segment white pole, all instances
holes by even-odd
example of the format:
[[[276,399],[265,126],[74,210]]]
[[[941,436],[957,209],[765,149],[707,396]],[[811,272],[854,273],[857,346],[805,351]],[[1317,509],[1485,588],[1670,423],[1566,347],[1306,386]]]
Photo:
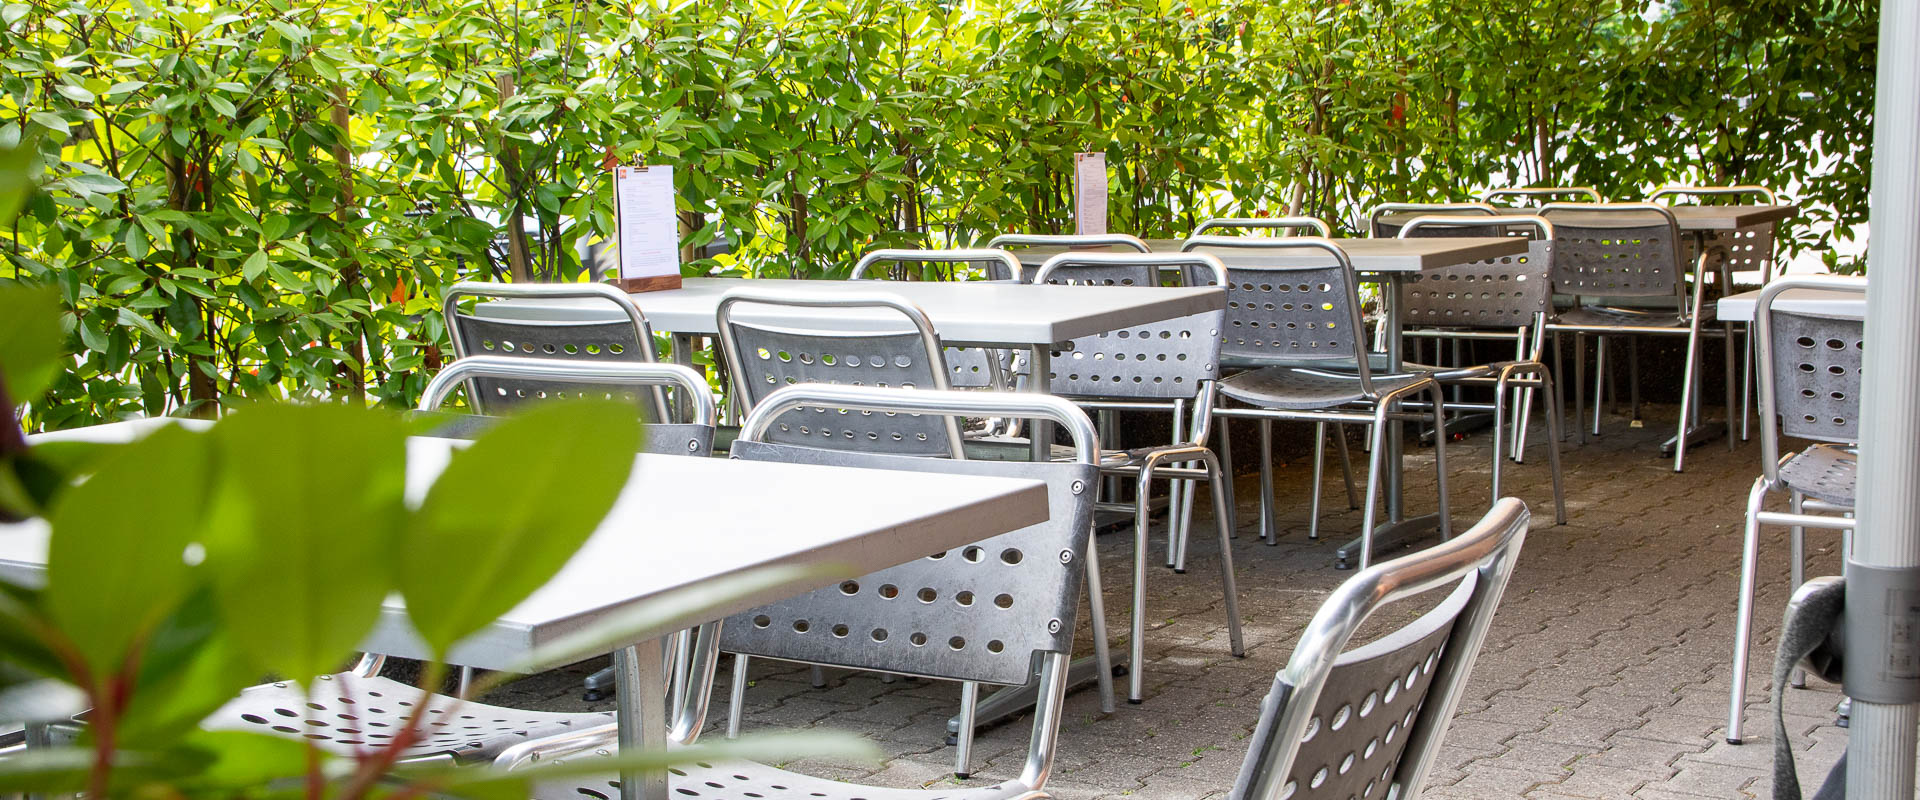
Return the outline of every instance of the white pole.
[[[1916,731],[1920,724],[1920,631],[1913,630],[1920,591],[1920,449],[1920,361],[1911,344],[1920,338],[1920,4],[1909,0],[1885,0],[1881,3],[1870,203],[1869,289],[1862,405],[1862,448],[1859,471],[1858,524],[1848,571],[1846,689],[1852,698],[1847,797],[1910,800],[1915,796]]]

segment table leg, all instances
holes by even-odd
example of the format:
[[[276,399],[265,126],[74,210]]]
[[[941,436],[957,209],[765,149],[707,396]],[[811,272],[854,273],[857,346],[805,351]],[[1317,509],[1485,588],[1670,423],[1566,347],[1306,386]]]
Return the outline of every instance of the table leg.
[[[1036,344],[1031,347],[1029,390],[1046,394],[1050,389],[1050,344]],[[1028,420],[1030,432],[1030,461],[1043,462],[1051,460],[1051,447],[1053,436],[1053,424],[1049,421],[1038,419]]]
[[[667,746],[666,677],[663,668],[664,651],[660,640],[654,639],[615,651],[613,657],[616,685],[616,717],[618,744],[621,750],[651,750],[664,752]],[[666,771],[649,770],[642,772],[623,772],[621,778],[621,800],[668,800],[669,791]]]
[[[1377,551],[1439,532],[1441,520],[1437,514],[1406,519],[1403,493],[1404,423],[1399,421],[1387,422],[1386,451],[1383,461],[1383,476],[1369,476],[1369,480],[1382,479],[1388,515],[1387,521],[1373,530],[1372,546]],[[1404,339],[1395,304],[1400,277],[1399,273],[1383,273],[1378,276],[1382,292],[1382,307],[1386,323],[1386,367],[1389,374],[1401,372],[1404,368],[1401,355]],[[1348,542],[1336,551],[1337,567],[1344,569],[1360,562],[1359,554],[1366,541],[1364,536]],[[1436,441],[1435,447],[1443,446],[1444,442]]]

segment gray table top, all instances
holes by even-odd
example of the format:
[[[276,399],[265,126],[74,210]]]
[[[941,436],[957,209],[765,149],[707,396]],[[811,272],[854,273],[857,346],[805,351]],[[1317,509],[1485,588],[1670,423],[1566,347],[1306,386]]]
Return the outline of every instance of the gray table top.
[[[1787,289],[1774,300],[1773,307],[1776,311],[1788,311],[1844,319],[1865,319],[1867,305],[1865,296],[1858,293],[1817,289]],[[1717,318],[1728,321],[1753,322],[1760,290],[1725,296],[1717,301]]]
[[[731,290],[744,288],[776,294],[814,295],[889,293],[903,298],[924,312],[945,343],[1011,346],[1043,345],[1131,326],[1178,318],[1225,308],[1224,290],[1208,287],[1182,288],[1039,286],[992,282],[850,281],[769,279],[687,278],[681,289],[631,295],[655,330],[684,334],[714,334],[717,330],[716,312],[722,295]],[[605,302],[562,300],[515,300],[484,303],[475,308],[478,315],[502,319],[583,321],[614,318]],[[829,313],[846,316],[844,310],[805,308],[796,316]]]
[[[1756,225],[1786,220],[1798,216],[1799,208],[1793,205],[1725,205],[1711,206],[1678,205],[1669,207],[1681,231],[1730,231]],[[1550,219],[1563,224],[1604,227],[1618,224],[1618,217],[1606,213],[1570,211],[1556,211]],[[1381,216],[1381,221],[1398,226],[1420,215],[1409,213],[1394,213]],[[1532,214],[1538,211],[1534,208],[1500,209],[1503,214]]]
[[[1357,271],[1378,273],[1413,272],[1448,267],[1504,256],[1525,254],[1527,247],[1525,240],[1507,237],[1436,237],[1432,238],[1396,239],[1346,238],[1333,240],[1347,252]],[[1217,256],[1229,267],[1243,266],[1254,267],[1279,263],[1312,263],[1325,258],[1310,250],[1282,253],[1241,248],[1202,248],[1203,252]],[[1025,266],[1036,267],[1052,256],[1069,250],[1064,246],[1022,248],[1013,252]],[[1184,240],[1155,239],[1144,241],[1153,252],[1177,252]],[[1126,247],[1089,248],[1086,252],[1130,252]]]
[[[1047,520],[1049,514],[1045,484],[1036,480],[857,469],[674,456],[639,455],[628,483],[599,529],[551,581],[489,627],[455,647],[450,662],[494,670],[508,667],[533,649],[643,603],[687,608],[711,582],[771,565],[832,566],[833,574],[789,577],[761,587],[753,597],[728,604],[697,603],[704,611],[662,618],[654,630],[636,632],[632,641],[642,641],[877,570]],[[49,530],[43,520],[0,526],[0,577],[32,585],[43,576]],[[463,441],[417,436],[408,441],[407,493],[417,501]],[[430,657],[407,623],[402,602],[394,596],[364,646],[365,650],[412,658]],[[44,438],[127,442],[167,422],[149,420],[68,431]]]

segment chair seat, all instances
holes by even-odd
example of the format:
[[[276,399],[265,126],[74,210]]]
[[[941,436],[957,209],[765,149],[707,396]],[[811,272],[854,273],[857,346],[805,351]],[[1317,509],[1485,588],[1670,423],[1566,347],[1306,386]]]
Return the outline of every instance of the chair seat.
[[[1820,500],[1849,507],[1854,505],[1858,463],[1858,454],[1837,445],[1823,444],[1812,446],[1789,457],[1779,468],[1778,473],[1781,483],[1790,489]]]
[[[202,726],[209,730],[243,730],[311,740],[320,750],[345,755],[385,745],[401,730],[423,694],[419,689],[391,679],[342,673],[320,676],[308,692],[290,681],[252,687],[211,715]],[[403,761],[446,756],[461,762],[485,762],[518,743],[605,724],[614,718],[607,712],[564,713],[519,710],[461,700],[447,695],[430,694],[422,739],[402,751]]]
[[[1351,357],[1332,359],[1310,359],[1279,357],[1238,356],[1222,355],[1219,362],[1223,374],[1273,367],[1294,367],[1327,370],[1352,371],[1355,367],[1355,359]],[[1369,369],[1378,372],[1388,372],[1388,359],[1386,353],[1368,353]]]
[[[1031,450],[1030,438],[1022,437],[995,436],[967,439],[962,446],[967,460],[1006,461],[1029,461]],[[1156,448],[1146,447],[1133,450],[1100,450],[1098,466],[1103,469],[1128,466],[1142,460]],[[1075,449],[1067,445],[1053,444],[1050,449],[1050,460],[1057,462],[1071,462],[1077,458]]]
[[[876,787],[818,778],[752,762],[731,761],[682,765],[669,770],[669,788],[674,797],[689,800],[922,800],[1016,800],[1046,796],[1014,780],[990,787],[955,789],[900,789]],[[619,776],[612,774],[535,785],[532,800],[619,800]]]
[[[1219,389],[1222,394],[1246,404],[1265,408],[1303,410],[1331,408],[1366,399],[1358,380],[1354,377],[1292,367],[1269,367],[1232,376],[1220,382]],[[1383,393],[1428,378],[1425,372],[1393,375],[1372,375],[1372,384],[1376,393]]]
[[[1678,311],[1667,309],[1636,309],[1601,306],[1581,306],[1556,313],[1550,327],[1566,328],[1656,327],[1686,329],[1689,323]]]

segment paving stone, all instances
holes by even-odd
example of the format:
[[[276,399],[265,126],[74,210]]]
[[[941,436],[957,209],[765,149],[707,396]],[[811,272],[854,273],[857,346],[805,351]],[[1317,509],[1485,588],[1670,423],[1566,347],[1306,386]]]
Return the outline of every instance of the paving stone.
[[[1535,506],[1535,525],[1429,779],[1429,798],[1642,798],[1668,800],[1747,796],[1766,791],[1771,748],[1770,657],[1788,591],[1785,530],[1764,530],[1746,718],[1748,743],[1737,748],[1723,743],[1743,498],[1759,465],[1757,441],[1730,452],[1718,444],[1689,452],[1687,473],[1676,476],[1654,450],[1671,428],[1673,408],[1649,407],[1644,430],[1609,420],[1605,437],[1565,449],[1570,520],[1564,527],[1551,524],[1547,472],[1535,446],[1526,465],[1508,466],[1506,490]],[[1324,486],[1330,507],[1319,542],[1306,540],[1304,502],[1311,465],[1297,461],[1275,471],[1282,538],[1276,547],[1258,542],[1253,477],[1237,481],[1239,535],[1231,541],[1248,652],[1244,660],[1229,656],[1209,513],[1197,520],[1188,574],[1177,575],[1159,565],[1165,525],[1156,522],[1148,584],[1147,703],[1102,714],[1092,690],[1070,694],[1049,794],[1070,800],[1225,797],[1240,767],[1261,702],[1325,595],[1354,573],[1333,570],[1332,552],[1360,523],[1338,500],[1338,478]],[[869,736],[886,758],[880,765],[803,761],[788,766],[814,774],[902,788],[984,786],[1019,775],[1031,719],[1023,716],[976,736],[973,780],[951,779],[953,748],[944,746],[945,720],[957,710],[958,686],[935,680],[883,682],[874,676],[831,669],[828,688],[814,689],[805,666],[754,658],[745,706],[748,729],[839,728]],[[1846,746],[1846,731],[1832,726],[1837,687],[1818,682],[1786,694],[1789,727],[1804,783],[1817,784]],[[605,663],[600,659],[513,682],[485,699],[559,710],[606,709],[611,703],[580,700],[579,679]],[[1111,632],[1124,637],[1131,592],[1132,537],[1125,533],[1100,536],[1099,550]],[[1485,435],[1450,445],[1452,500],[1463,520],[1488,503]],[[1432,452],[1412,447],[1407,474],[1409,509],[1417,514],[1432,502]],[[1838,572],[1837,538],[1809,536],[1809,576]],[[724,732],[727,668],[723,663],[708,730]],[[1413,613],[1391,608],[1367,627],[1374,635]],[[1090,624],[1083,616],[1076,650],[1091,653]]]

